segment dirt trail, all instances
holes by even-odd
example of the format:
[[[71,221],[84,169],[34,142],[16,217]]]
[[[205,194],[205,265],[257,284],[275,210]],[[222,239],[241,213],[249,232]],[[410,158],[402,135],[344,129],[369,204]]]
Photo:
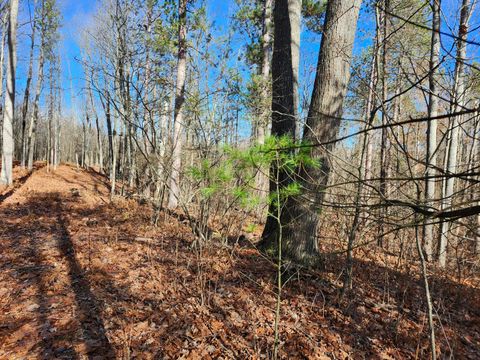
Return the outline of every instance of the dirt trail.
[[[113,204],[108,201],[108,187],[102,175],[62,165],[54,174],[43,168],[22,179],[13,190],[0,193],[0,359],[215,359],[259,359],[271,352],[273,345],[273,325],[275,302],[275,267],[250,247],[223,248],[217,245],[203,248],[202,253],[192,250],[193,238],[188,228],[176,219],[163,214],[158,228],[151,225],[151,210],[132,201],[117,199]],[[425,358],[428,346],[422,290],[411,277],[370,263],[358,261],[355,265],[355,292],[340,306],[337,298],[342,259],[333,261],[336,268],[321,273],[295,276],[283,290],[281,341],[283,357],[291,359],[344,359],[349,358],[402,359]],[[447,353],[452,352],[456,358],[476,359],[480,345],[479,290],[452,283],[436,281],[432,285],[437,308],[442,312],[442,328],[438,330],[439,346]]]
[[[47,173],[45,168],[36,172],[26,180],[24,184],[5,198],[0,206],[0,284],[1,310],[2,308],[0,335],[0,358],[20,358],[24,356],[43,358],[76,358],[78,354],[95,354],[104,358],[112,357],[113,352],[106,335],[96,298],[93,294],[75,255],[75,251],[69,231],[69,218],[65,215],[75,211],[75,207],[92,205],[101,201],[108,193],[106,186],[90,174],[62,165],[56,173]]]

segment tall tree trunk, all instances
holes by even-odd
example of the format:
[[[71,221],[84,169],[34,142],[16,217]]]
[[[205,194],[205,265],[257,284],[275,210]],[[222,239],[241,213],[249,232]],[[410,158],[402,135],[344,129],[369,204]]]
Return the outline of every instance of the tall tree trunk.
[[[187,45],[186,41],[187,29],[187,0],[179,0],[178,5],[179,24],[178,35],[178,51],[177,66],[176,87],[175,98],[174,121],[173,147],[172,150],[172,163],[169,194],[168,207],[172,209],[178,207],[178,200],[180,196],[180,177],[181,157],[184,138],[184,113],[185,91],[186,69],[186,59]]]
[[[153,10],[154,2],[147,2],[147,9],[145,17],[146,23],[145,27],[146,31],[145,38],[145,80],[145,93],[146,101],[148,105],[144,107],[144,116],[146,123],[143,132],[143,142],[145,154],[149,156],[156,151],[157,147],[156,139],[155,116],[158,112],[156,108],[156,102],[152,99],[155,99],[155,84],[152,80],[152,61],[150,51],[150,44],[152,40]],[[137,93],[137,99],[141,96],[140,92]],[[150,195],[150,186],[148,190]]]
[[[99,170],[100,173],[103,173],[103,146],[101,136],[101,130],[99,124],[98,114],[95,106],[91,85],[92,80],[93,82],[93,72],[92,70],[91,77],[91,82],[88,83],[88,94],[92,111],[95,118],[96,131],[97,145],[98,156]]]
[[[480,134],[480,110],[475,113],[476,121],[475,129],[473,134],[472,155],[472,161],[470,165],[470,172],[473,172],[477,165],[480,161],[480,146],[478,137]],[[477,214],[474,219],[474,223],[473,226],[475,230],[474,232],[475,240],[474,248],[474,252],[477,256],[480,255],[480,214]],[[477,206],[480,206],[480,198],[478,195],[478,191],[473,190],[470,199],[475,202]],[[480,100],[478,100],[476,104],[477,110],[480,104]],[[475,176],[477,181],[480,180],[480,175]]]
[[[368,130],[373,124],[374,118],[372,118],[372,112],[375,107],[376,99],[376,92],[378,81],[378,66],[379,44],[379,24],[377,20],[376,23],[375,38],[374,42],[373,55],[370,70],[368,86],[368,91],[364,115],[366,132],[365,133],[365,150],[364,157],[365,161],[363,179],[364,181],[369,182],[372,176],[373,145],[374,139]],[[378,13],[378,8],[375,8],[376,14]],[[363,192],[368,193],[368,188]],[[376,18],[378,21],[378,14]]]
[[[354,203],[355,205],[354,217],[348,235],[346,259],[344,277],[342,291],[342,297],[348,291],[352,289],[353,275],[352,277],[353,269],[353,264],[354,256],[353,258],[354,244],[355,244],[360,224],[360,219],[362,211],[361,207],[362,203],[362,197],[365,171],[364,168],[366,161],[365,157],[368,149],[367,143],[368,139],[368,130],[371,125],[368,120],[365,124],[364,133],[362,139],[360,151],[360,157],[357,172],[358,176]],[[369,105],[367,101],[366,113],[368,118],[369,116],[368,109]],[[373,62],[375,62],[374,58]]]
[[[310,156],[321,162],[321,167],[312,167],[302,166],[296,179],[302,186],[302,195],[289,197],[284,207],[281,215],[282,233],[282,246],[285,256],[296,262],[310,264],[318,259],[317,228],[325,190],[330,171],[329,152],[334,148],[332,143],[322,146],[317,145],[335,140],[340,127],[344,100],[350,76],[350,64],[356,27],[361,0],[348,1],[344,0],[329,0],[327,6],[326,17],[318,61],[317,70],[307,122],[304,131],[303,140],[315,145],[311,147]],[[272,227],[265,230],[263,236],[263,241],[275,246],[280,229]],[[295,122],[288,121],[293,127],[291,133],[295,131]]]
[[[477,214],[476,217],[476,226],[475,245],[475,250],[474,248],[475,254],[476,254],[480,256],[480,214]],[[477,206],[480,206],[480,200],[478,201],[477,202]],[[476,158],[480,159],[480,155]]]
[[[165,194],[165,189],[168,178],[167,172],[165,170],[166,163],[165,156],[168,146],[168,140],[170,132],[170,124],[169,117],[170,111],[169,96],[166,96],[162,101],[162,109],[160,113],[160,144],[157,144],[157,137],[153,131],[152,138],[156,139],[154,143],[158,153],[157,157],[156,178],[154,196],[156,211],[156,215],[158,215],[158,211],[163,207],[163,202]]]
[[[264,0],[263,26],[262,35],[262,56],[261,75],[262,81],[261,96],[264,101],[270,98],[270,94],[269,88],[270,82],[271,58],[272,46],[272,10],[273,0]],[[258,126],[258,130],[257,143],[264,144],[266,130],[270,119],[270,111],[269,107],[262,103],[262,106],[260,118],[260,123]]]
[[[36,22],[35,7],[36,1],[34,1],[34,7],[33,12],[34,14],[33,19],[31,39],[30,47],[29,64],[27,78],[25,88],[23,104],[22,109],[22,123],[21,146],[21,166],[25,167],[26,163],[27,149],[26,133],[26,129],[28,109],[30,97],[30,89],[33,76],[33,70],[34,52],[35,44],[36,26]]]
[[[11,0],[9,12],[8,41],[8,60],[6,77],[7,83],[7,89],[5,101],[5,109],[3,123],[3,146],[2,157],[1,182],[8,185],[13,184],[13,174],[12,170],[14,146],[13,125],[15,102],[15,86],[16,60],[16,41],[17,27],[18,5],[18,0]]]
[[[115,193],[116,179],[116,162],[115,139],[115,128],[114,123],[112,123],[110,108],[110,95],[108,91],[107,86],[105,86],[105,102],[101,96],[100,98],[105,114],[107,128],[107,132],[109,149],[109,166],[110,172],[109,176],[110,180],[110,197],[112,198]]]
[[[34,150],[36,138],[36,129],[39,113],[39,102],[41,94],[43,83],[44,73],[44,52],[43,48],[45,43],[42,41],[38,63],[36,90],[32,113],[30,117],[30,121],[28,135],[28,145],[27,166],[30,171],[33,168]]]
[[[427,123],[427,140],[426,169],[425,174],[426,178],[425,187],[425,205],[429,207],[434,206],[433,202],[435,198],[435,186],[437,181],[432,177],[436,175],[437,157],[437,120],[431,120],[438,115],[439,108],[438,87],[438,82],[440,55],[440,26],[441,22],[440,13],[441,5],[440,0],[431,0],[432,14],[432,22],[431,47],[429,73],[429,92],[428,115],[429,119]],[[428,261],[432,260],[433,252],[434,226],[428,223],[428,218],[424,224],[423,243],[426,259]]]
[[[286,135],[294,139],[296,130],[295,111],[294,88],[294,74],[292,58],[292,32],[290,15],[289,10],[289,0],[276,0],[273,11],[274,21],[274,43],[272,61],[272,123],[271,130],[272,136],[280,137]],[[276,235],[278,231],[277,209],[275,204],[270,203],[266,224],[262,236],[263,240],[261,246],[266,248],[276,246]],[[277,163],[272,162],[270,172],[270,194],[278,194],[277,187],[282,188],[288,185],[291,181],[289,175],[284,171],[277,169]]]
[[[88,164],[87,163],[86,156],[87,158],[87,136],[86,131],[87,133],[86,127],[87,129],[86,123],[90,122],[89,121],[88,118],[88,114],[86,120],[82,122],[82,145],[81,162],[81,166],[82,168],[86,168]]]
[[[270,73],[271,67],[271,61],[272,43],[271,39],[272,25],[272,10],[273,0],[264,0],[263,28],[262,43],[262,61],[261,74],[262,80],[261,99],[264,101],[268,101],[270,94],[269,87],[271,83]],[[265,135],[271,115],[271,109],[267,104],[262,102],[261,107],[260,123],[258,125],[256,141],[260,144],[264,144],[265,139]],[[265,194],[268,190],[268,177],[261,169],[257,172],[256,179],[256,187],[260,193],[260,197],[264,198]]]
[[[2,99],[3,95],[3,85],[4,67],[5,49],[8,30],[8,20],[9,12],[5,10],[5,14],[2,17],[2,34],[0,46],[1,46],[0,51],[0,99]],[[3,112],[2,105],[4,104],[0,104],[0,119],[1,121],[3,118]],[[0,125],[2,122],[0,121]],[[0,141],[0,145],[1,147],[1,143]]]
[[[453,104],[452,109],[454,113],[464,109],[465,101],[465,72],[466,50],[466,43],[468,31],[468,22],[470,14],[470,4],[471,0],[462,0],[462,4],[460,16],[460,20],[457,44],[457,49],[455,71],[455,77],[453,95]],[[450,175],[456,172],[457,168],[458,139],[459,133],[459,125],[463,116],[454,116],[450,119],[448,156],[446,166],[446,174],[444,190],[441,207],[443,211],[452,208],[452,199],[454,192],[455,178]],[[447,246],[450,228],[450,223],[446,221],[442,221],[441,226],[439,245],[439,266],[444,268],[446,264]]]
[[[42,22],[41,27],[41,35],[38,64],[36,89],[32,113],[31,115],[28,133],[27,158],[27,166],[30,171],[33,167],[33,163],[36,137],[36,130],[39,114],[39,104],[42,88],[43,87],[44,73],[45,51],[47,39],[47,32],[50,30],[45,22]],[[47,17],[49,9],[46,5],[45,0],[42,0],[41,17],[43,19]]]
[[[379,192],[382,200],[386,199],[387,195],[387,182],[388,162],[387,158],[388,154],[388,128],[386,127],[388,119],[388,110],[386,102],[388,90],[387,86],[388,80],[387,66],[388,56],[388,39],[389,35],[388,28],[388,19],[387,12],[389,12],[390,6],[390,0],[383,0],[384,9],[382,12],[382,29],[381,33],[382,55],[381,69],[382,83],[382,89],[381,93],[382,101],[382,110],[381,121],[382,123],[380,149],[380,181]],[[385,218],[387,214],[387,207],[382,207],[379,222],[379,227],[377,243],[379,246],[383,246],[383,238]]]
[[[48,132],[47,141],[47,157],[46,155],[47,171],[50,171],[50,166],[53,162],[53,148],[52,143],[53,127],[54,105],[54,93],[53,74],[54,70],[51,62],[50,64],[49,71],[49,84],[50,86],[48,110],[48,125],[47,134]]]
[[[301,139],[301,123],[298,118],[299,104],[299,73],[300,57],[301,25],[301,20],[302,0],[288,0],[288,8],[290,21],[291,35],[291,55],[292,59],[293,81],[293,90],[294,112],[296,123],[295,135],[297,140]]]
[[[61,105],[62,101],[61,100],[61,94],[59,89],[58,88],[56,97],[57,107],[57,112],[55,117],[54,142],[54,171],[56,170],[60,160],[59,155],[60,139],[61,129],[60,131]],[[57,74],[57,80],[59,84],[60,82],[60,70]]]

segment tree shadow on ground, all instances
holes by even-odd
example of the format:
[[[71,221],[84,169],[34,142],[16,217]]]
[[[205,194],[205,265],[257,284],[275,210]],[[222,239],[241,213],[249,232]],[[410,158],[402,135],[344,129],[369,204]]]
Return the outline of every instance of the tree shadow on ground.
[[[328,263],[323,271],[302,271],[297,274],[285,274],[292,278],[283,289],[282,309],[286,322],[290,321],[288,314],[295,312],[301,313],[304,320],[297,323],[314,328],[313,335],[306,334],[303,329],[290,328],[296,335],[283,335],[284,347],[293,353],[301,346],[320,346],[324,341],[323,337],[330,336],[328,351],[338,357],[342,353],[334,352],[344,348],[347,352],[372,359],[383,357],[386,348],[394,358],[428,357],[428,333],[425,321],[425,306],[422,282],[414,272],[410,274],[383,267],[376,263],[359,260],[354,261],[354,289],[341,301],[339,297],[341,284],[338,280],[343,269],[344,259],[341,255],[327,255]],[[156,254],[150,259],[144,258],[169,274],[169,282],[180,282],[178,293],[170,294],[168,301],[172,303],[185,302],[183,290],[189,288],[189,295],[208,308],[208,316],[204,316],[204,321],[222,320],[232,337],[246,341],[259,323],[266,322],[254,312],[255,307],[245,312],[246,301],[239,294],[247,294],[258,307],[265,306],[271,311],[274,307],[276,275],[275,264],[259,254],[252,246],[220,249],[216,245],[206,246],[201,256],[183,236],[190,231],[185,227],[182,232],[169,234],[156,243]],[[431,281],[435,306],[442,320],[442,325],[437,321],[438,344],[443,353],[466,358],[475,352],[475,339],[469,343],[463,339],[471,327],[478,333],[480,316],[477,305],[480,298],[479,290],[434,276]],[[121,236],[106,235],[102,238],[137,246],[130,249],[129,257],[134,253],[145,254],[152,245],[151,241],[145,242],[138,227],[127,226],[130,221],[138,225],[148,222],[145,208],[136,209],[137,217],[126,220],[111,215],[119,212],[110,205],[82,210],[81,216],[95,218],[98,223],[120,232]],[[105,294],[117,288],[139,307],[147,305],[153,309],[164,309],[164,299],[154,292],[147,295],[129,292],[106,273],[97,268],[97,275],[105,287]],[[168,335],[179,331],[180,323],[187,329],[192,315],[184,313],[184,319],[167,326],[167,335],[157,338],[161,343],[169,339]],[[270,350],[269,340],[272,336],[272,321],[263,339],[257,339],[256,345],[263,352]],[[245,319],[237,325],[227,320],[229,315],[227,309],[233,309]],[[180,216],[167,214],[163,217],[165,224],[160,224],[158,231],[164,233],[163,225],[172,223],[172,218],[185,221]],[[168,318],[164,311],[149,311],[152,320],[159,317]],[[223,342],[225,348],[233,348],[235,343]],[[216,266],[224,260],[225,266]],[[226,292],[230,298],[224,299]]]
[[[114,353],[113,349],[107,337],[101,314],[101,310],[99,306],[98,302],[91,289],[88,281],[84,275],[83,270],[76,259],[74,247],[68,229],[69,223],[61,204],[61,200],[59,195],[57,195],[56,202],[57,218],[57,222],[59,229],[59,237],[57,237],[57,244],[68,264],[68,273],[75,296],[76,302],[79,312],[82,329],[83,339],[90,341],[90,345],[93,349],[97,348],[101,350],[103,355],[107,357],[113,357]]]
[[[113,349],[107,338],[98,302],[77,260],[68,228],[68,220],[64,215],[61,196],[57,193],[44,193],[37,196],[32,196],[23,203],[0,208],[0,215],[3,219],[1,238],[3,244],[1,253],[9,255],[9,261],[4,262],[0,268],[3,273],[10,274],[11,290],[18,294],[16,302],[8,304],[4,310],[5,319],[19,313],[26,314],[29,328],[36,323],[37,331],[22,336],[17,344],[28,344],[29,354],[37,353],[42,358],[76,359],[86,354],[90,358],[114,358]],[[26,332],[21,327],[26,324],[20,322],[0,332],[0,339],[6,341],[10,338],[16,339],[15,332]],[[33,297],[34,303],[28,306]]]
[[[276,266],[252,247],[236,246],[231,248],[206,245],[201,252],[192,246],[192,237],[188,228],[167,215],[157,229],[149,226],[149,209],[128,204],[130,213],[114,204],[105,204],[92,207],[81,206],[81,199],[66,198],[57,193],[30,198],[27,203],[2,211],[0,217],[8,219],[6,233],[10,240],[1,250],[15,252],[16,257],[25,259],[21,264],[11,261],[0,269],[37,273],[31,280],[38,286],[38,322],[56,326],[56,332],[46,334],[41,346],[56,349],[46,353],[58,358],[73,358],[83,354],[65,346],[65,340],[84,343],[89,357],[108,358],[115,348],[118,354],[133,356],[149,353],[158,358],[177,356],[204,346],[214,345],[216,356],[246,358],[270,352],[273,344],[273,310],[275,306]],[[385,354],[398,358],[428,357],[428,334],[424,320],[425,310],[421,281],[412,275],[356,259],[354,265],[354,287],[345,301],[339,301],[339,278],[344,262],[343,257],[331,255],[324,271],[303,271],[293,274],[283,289],[281,336],[283,353],[293,358],[310,358],[320,354],[338,358],[349,354],[358,358],[380,359]],[[437,328],[443,354],[450,354],[441,330],[449,337],[449,344],[455,357],[468,358],[468,354],[475,354],[477,335],[465,343],[464,334],[478,334],[480,316],[478,308],[479,290],[434,277],[432,281],[432,290],[436,308],[443,320],[443,328]],[[54,234],[53,244],[64,262],[78,324],[61,327],[56,325],[52,299],[60,300],[48,263],[49,258],[42,254],[48,234]],[[108,339],[102,318],[108,321]],[[118,339],[118,333],[125,335],[126,340]]]

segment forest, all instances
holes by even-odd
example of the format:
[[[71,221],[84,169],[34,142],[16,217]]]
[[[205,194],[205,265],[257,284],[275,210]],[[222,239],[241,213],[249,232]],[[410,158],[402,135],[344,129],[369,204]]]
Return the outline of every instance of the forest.
[[[0,0],[0,359],[480,359],[480,4],[473,0]]]

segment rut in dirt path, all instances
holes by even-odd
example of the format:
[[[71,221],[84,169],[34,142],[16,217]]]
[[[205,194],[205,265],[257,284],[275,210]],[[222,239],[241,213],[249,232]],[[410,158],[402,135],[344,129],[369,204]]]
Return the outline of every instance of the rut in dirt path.
[[[114,358],[114,351],[107,337],[101,314],[101,309],[81,266],[77,260],[69,229],[70,202],[74,201],[67,192],[52,191],[55,189],[62,189],[60,177],[40,171],[30,175],[28,181],[15,191],[16,198],[9,198],[9,204],[0,207],[0,285],[0,291],[3,298],[0,302],[0,359],[16,357],[22,354],[39,358],[55,358],[74,359],[86,356],[91,359],[97,358]],[[32,191],[27,190],[30,182],[45,182],[43,188],[36,188]],[[72,184],[63,185],[66,189]]]

